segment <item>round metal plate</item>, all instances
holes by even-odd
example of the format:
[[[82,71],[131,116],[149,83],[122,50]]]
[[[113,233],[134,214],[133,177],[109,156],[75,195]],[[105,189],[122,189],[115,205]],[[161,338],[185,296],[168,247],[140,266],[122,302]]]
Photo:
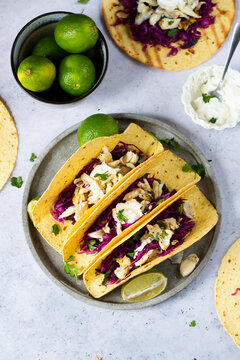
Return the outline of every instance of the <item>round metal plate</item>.
[[[42,194],[56,173],[66,161],[78,148],[76,132],[79,125],[75,125],[55,138],[46,148],[35,163],[30,173],[25,187],[22,206],[23,222],[24,229],[28,245],[34,257],[41,268],[48,277],[57,285],[62,289],[79,300],[92,305],[103,307],[110,309],[120,309],[124,310],[137,309],[157,304],[173,296],[192,282],[202,270],[209,260],[216,243],[220,227],[220,223],[199,241],[184,251],[184,257],[191,253],[196,253],[200,259],[198,266],[191,275],[186,278],[182,278],[179,274],[179,265],[172,264],[169,259],[162,263],[156,267],[168,277],[168,285],[164,293],[153,299],[142,303],[127,303],[123,301],[120,295],[120,288],[117,289],[100,299],[95,299],[89,295],[85,287],[81,277],[76,281],[65,274],[62,268],[62,257],[49,246],[34,227],[28,217],[26,209],[28,202],[33,198]],[[130,122],[135,122],[143,128],[153,133],[160,139],[173,137],[186,149],[192,152],[198,160],[205,167],[206,177],[197,185],[200,189],[215,206],[221,220],[221,202],[219,189],[213,172],[208,161],[196,146],[180,132],[158,119],[136,114],[109,114],[119,121],[119,127],[122,132]],[[192,162],[192,159],[185,154],[176,152],[176,154],[182,157],[188,162]]]

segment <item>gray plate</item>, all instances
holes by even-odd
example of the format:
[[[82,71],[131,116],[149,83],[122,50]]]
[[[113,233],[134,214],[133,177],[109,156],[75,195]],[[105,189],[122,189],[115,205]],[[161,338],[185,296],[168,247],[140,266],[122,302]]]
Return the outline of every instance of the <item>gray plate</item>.
[[[52,141],[38,158],[31,171],[27,180],[23,197],[22,214],[23,212],[23,224],[27,242],[32,254],[43,271],[52,281],[62,289],[79,300],[89,304],[111,309],[117,309],[128,310],[141,308],[157,304],[173,296],[192,282],[202,270],[209,260],[215,246],[220,226],[220,220],[215,228],[202,239],[184,251],[184,257],[191,253],[196,253],[200,259],[198,266],[192,274],[186,278],[182,278],[179,274],[179,265],[173,265],[168,259],[156,267],[168,277],[168,285],[165,291],[157,297],[148,301],[134,304],[123,302],[120,295],[120,288],[116,289],[102,298],[97,300],[91,297],[88,293],[81,278],[76,281],[65,274],[62,268],[62,257],[50,247],[36,230],[29,219],[26,211],[27,203],[33,198],[42,194],[56,173],[70,156],[78,149],[76,132],[79,125],[75,125],[61,134]],[[152,132],[159,138],[169,138],[173,137],[185,148],[192,152],[200,162],[204,165],[206,172],[206,176],[198,185],[200,189],[215,206],[221,217],[221,205],[220,194],[214,174],[207,160],[198,148],[180,132],[160,120],[144,116],[132,114],[110,114],[119,121],[120,130],[123,131],[130,122],[135,122],[146,130]],[[178,154],[188,162],[192,162],[191,158],[180,153]]]

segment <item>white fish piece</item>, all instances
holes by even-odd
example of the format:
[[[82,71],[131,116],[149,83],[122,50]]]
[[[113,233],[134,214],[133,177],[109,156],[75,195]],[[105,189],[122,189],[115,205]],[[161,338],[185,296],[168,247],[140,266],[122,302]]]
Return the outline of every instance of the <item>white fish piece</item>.
[[[134,251],[135,253],[134,252],[134,257],[135,259],[138,253],[139,252],[143,250],[146,245],[151,243],[152,241],[152,239],[148,238],[148,235],[147,238],[141,241],[141,242],[140,246],[135,249]]]
[[[116,260],[121,267],[131,266],[129,265],[131,265],[131,261],[129,257],[125,255],[123,258],[117,258],[117,260]]]
[[[170,242],[172,237],[174,233],[173,231],[166,229],[167,230],[163,230],[161,235],[163,235],[162,238],[160,236],[159,243],[162,250],[168,250],[166,249],[170,246]]]
[[[75,206],[71,206],[67,208],[59,217],[60,219],[70,216],[74,214],[76,210],[76,207]]]
[[[88,209],[88,203],[87,201],[85,202],[80,203],[77,207],[76,205],[76,210],[75,215],[74,217],[77,222],[84,214]]]
[[[88,233],[88,237],[89,236],[92,238],[97,239],[101,239],[105,232],[104,233],[103,229],[99,229],[101,230],[98,230],[94,232]]]
[[[185,200],[183,206],[183,210],[186,216],[190,218],[194,218],[196,216],[195,209],[191,202],[187,200]]]
[[[186,5],[182,7],[179,7],[180,12],[181,11],[185,14],[189,15],[191,17],[198,18],[202,17],[201,16],[194,12],[192,8],[190,6]]]
[[[90,174],[91,177],[99,181],[105,182],[109,181],[110,174],[111,175],[113,175],[113,177],[116,177],[117,174],[120,170],[120,168],[113,168],[104,162],[102,164],[96,165]],[[97,175],[98,174],[106,174],[107,176],[106,180],[102,180],[101,177],[95,175]]]
[[[115,269],[114,273],[117,277],[119,279],[123,279],[128,275],[130,268],[128,267],[119,267]]]
[[[180,23],[181,19],[172,19],[164,18],[159,22],[159,26],[164,30],[172,29],[177,28],[179,23]]]
[[[158,5],[157,0],[139,0],[138,3],[146,3],[150,6],[153,6],[154,7]]]
[[[143,180],[143,184],[142,182],[138,182],[137,186],[140,188],[141,188],[147,192],[151,192],[152,190],[150,185],[147,179],[145,177]]]
[[[108,147],[104,146],[102,149],[101,153],[99,154],[98,159],[102,162],[110,162],[114,159],[112,159],[112,155],[109,150]]]
[[[123,157],[122,160],[123,164],[125,164],[130,163],[135,165],[137,162],[139,158],[138,154],[137,154],[134,152],[129,150]]]
[[[102,190],[98,184],[96,180],[92,179],[93,178],[86,174],[84,174],[81,176],[81,180],[85,183],[89,184],[90,185],[89,187],[91,192],[89,196],[88,197],[88,203],[91,204],[96,204],[104,195],[103,191]]]
[[[153,183],[153,191],[155,198],[155,199],[161,196],[162,194],[163,188],[164,184],[157,182],[159,181],[154,180]]]
[[[163,222],[167,225],[167,229],[174,230],[178,229],[179,227],[175,218],[166,218],[168,219],[164,219]]]
[[[156,254],[157,256],[158,250],[156,249],[152,249],[150,250],[141,257],[135,264],[136,267],[140,266],[147,262],[151,261],[155,256]]]
[[[114,209],[112,210],[112,214],[115,221],[117,221],[117,223],[121,222],[118,218],[117,216],[119,212],[119,211],[123,210],[123,214],[125,218],[126,218],[128,223],[132,223],[137,220],[144,215],[141,209],[141,203],[134,199],[132,199],[123,203],[118,203]],[[126,221],[121,221],[124,222]]]
[[[133,199],[137,198],[138,196],[141,199],[146,200],[150,200],[150,196],[149,195],[145,190],[138,188],[136,189],[135,189],[130,192],[124,196],[123,200],[127,201]]]
[[[153,12],[153,10],[149,10],[149,12],[145,14],[138,14],[135,19],[135,24],[138,25],[142,24],[142,22],[143,22],[148,19],[149,19],[151,15]]]
[[[109,162],[108,161],[108,165],[113,168],[117,168],[115,167],[119,166],[120,162],[121,164],[121,159],[117,160],[116,160]]]
[[[184,277],[190,275],[195,268],[199,261],[199,259],[197,255],[195,254],[191,254],[183,260],[180,266],[180,274]]]

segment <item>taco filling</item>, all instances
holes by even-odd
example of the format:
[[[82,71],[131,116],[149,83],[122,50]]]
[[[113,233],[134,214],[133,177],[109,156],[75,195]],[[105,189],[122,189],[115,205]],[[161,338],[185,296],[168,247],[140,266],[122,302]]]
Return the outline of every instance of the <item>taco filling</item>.
[[[64,222],[64,220],[71,220],[73,224],[81,218],[87,210],[93,206],[109,192],[116,183],[122,179],[125,175],[141,163],[147,159],[147,158],[138,147],[132,144],[127,144],[123,142],[119,142],[115,148],[110,152],[107,146],[104,146],[98,158],[94,159],[81,170],[71,185],[67,186],[59,195],[54,207],[51,211],[52,216],[59,222]]]
[[[155,258],[163,256],[169,253],[175,248],[183,243],[186,237],[194,226],[195,222],[191,219],[195,216],[194,206],[187,200],[184,200],[180,198],[157,216],[144,227],[136,233],[129,239],[114,249],[112,253],[105,258],[101,264],[100,268],[94,269],[98,273],[104,274],[102,285],[108,285],[116,283],[126,278],[135,269],[155,259]]]
[[[194,46],[201,36],[200,29],[205,29],[215,22],[215,17],[211,15],[215,4],[210,0],[126,0],[119,0],[123,7],[123,10],[117,10],[116,15],[117,19],[115,25],[124,24],[129,24],[133,40],[141,42],[145,45],[143,49],[144,51],[147,45],[153,46],[160,45],[170,49],[168,56],[175,56],[178,52],[178,48],[186,49]],[[175,42],[179,44],[179,47],[174,46]]]
[[[107,208],[90,228],[84,236],[82,241],[75,253],[81,254],[83,253],[90,254],[94,254],[98,253],[114,238],[122,233],[128,227],[138,221],[141,217],[150,212],[160,204],[173,195],[176,191],[169,192],[166,185],[162,184],[160,180],[153,177],[146,176],[135,181],[128,189],[123,192],[119,198],[115,200],[109,208]]]

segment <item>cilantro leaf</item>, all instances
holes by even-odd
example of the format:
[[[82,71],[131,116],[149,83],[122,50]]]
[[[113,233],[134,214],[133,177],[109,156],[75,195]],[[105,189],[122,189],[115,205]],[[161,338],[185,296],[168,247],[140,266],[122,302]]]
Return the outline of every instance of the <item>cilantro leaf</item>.
[[[20,176],[18,177],[12,177],[11,180],[11,185],[18,188],[22,188],[21,187],[23,183],[22,177]]]
[[[213,97],[205,93],[203,93],[202,96],[202,98],[205,103],[209,103],[211,98]]]
[[[129,220],[123,215],[124,209],[120,210],[119,211],[116,215],[117,215],[117,219],[121,222],[126,222]]]
[[[202,164],[198,163],[194,165],[185,164],[182,168],[182,171],[187,172],[192,171],[196,173],[203,178],[205,177],[205,170]]]
[[[217,118],[212,117],[209,121],[209,122],[214,124],[215,122],[216,124]]]
[[[196,45],[199,40],[199,38],[198,38],[194,39],[194,40],[183,45],[182,44],[182,49],[186,49],[194,46],[195,45]]]
[[[183,210],[184,204],[181,204],[178,209],[178,213],[181,214],[182,214]]]
[[[106,181],[108,179],[109,175],[107,171],[106,172],[101,174],[99,173],[95,174],[94,177],[100,177],[102,181]]]
[[[91,239],[88,243],[88,247],[90,251],[92,251],[96,249],[96,246],[94,246],[96,242],[96,240],[95,239]]]
[[[53,232],[55,236],[59,234],[59,228],[57,224],[54,224],[52,227],[52,234]]]
[[[72,266],[68,263],[74,260],[74,257],[72,256],[70,256],[68,260],[63,264],[63,269],[65,273],[70,275],[71,277],[75,277],[75,280],[77,280],[77,268]]]
[[[195,327],[196,325],[196,321],[194,320],[190,322],[189,326],[191,327]]]
[[[29,161],[34,162],[34,161],[37,157],[33,152],[30,157]]]
[[[176,149],[180,148],[180,144],[174,139],[174,137],[170,139],[161,139],[159,140],[162,144],[171,149]]]
[[[175,36],[178,31],[178,29],[176,28],[172,29],[170,29],[167,34],[169,36],[167,37],[171,37]]]
[[[111,270],[108,270],[105,274],[102,284],[103,285],[105,285],[107,283],[109,275],[111,274]]]
[[[78,3],[85,4],[86,4],[90,1],[88,0],[78,0]]]
[[[164,202],[165,202],[166,199],[163,198],[161,199],[157,202],[157,205],[159,205]]]
[[[132,252],[128,252],[126,255],[130,258],[133,259],[135,253],[134,252],[133,250]]]
[[[167,224],[162,221],[158,221],[157,224],[158,226],[163,228],[166,229],[167,228]]]

